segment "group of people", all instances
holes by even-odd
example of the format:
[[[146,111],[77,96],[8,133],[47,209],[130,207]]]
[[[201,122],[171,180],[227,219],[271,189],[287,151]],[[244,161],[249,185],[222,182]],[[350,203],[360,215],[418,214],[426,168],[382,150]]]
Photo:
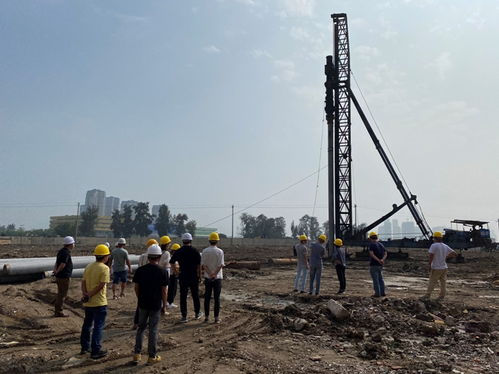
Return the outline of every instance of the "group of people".
[[[214,300],[214,323],[220,323],[220,297],[222,286],[224,259],[224,253],[217,245],[220,239],[218,233],[214,232],[209,235],[209,245],[201,253],[192,246],[192,234],[186,233],[181,236],[182,246],[173,243],[168,236],[161,237],[159,243],[153,238],[146,243],[147,250],[139,259],[139,266],[133,274],[134,291],[137,298],[137,305],[134,321],[137,330],[132,362],[136,364],[140,363],[144,332],[148,327],[148,364],[153,364],[162,360],[157,353],[157,339],[159,322],[161,314],[167,314],[167,309],[177,307],[173,302],[176,295],[177,281],[180,289],[180,299],[181,323],[187,323],[187,297],[190,290],[194,307],[194,317],[197,321],[202,318],[199,294],[199,283],[204,279],[205,290],[204,297],[204,322],[209,322],[210,306],[212,295]],[[107,285],[110,281],[112,268],[113,282],[112,289],[113,299],[124,298],[128,276],[133,271],[126,248],[126,239],[120,238],[112,252],[107,244],[99,244],[94,250],[95,261],[85,268],[81,284],[82,298],[85,314],[80,339],[81,355],[90,353],[92,359],[103,358],[108,353],[101,346],[102,335],[107,313]],[[55,317],[66,317],[62,307],[68,291],[73,268],[71,254],[75,244],[74,239],[69,236],[63,239],[64,247],[58,251],[54,270],[58,291],[55,306]]]
[[[305,293],[306,281],[309,276],[309,285],[308,294],[313,295],[319,295],[323,263],[328,259],[332,260],[335,267],[339,283],[338,295],[344,293],[346,289],[346,263],[347,253],[342,240],[338,238],[333,241],[333,248],[329,252],[326,243],[327,239],[325,235],[320,235],[317,241],[309,244],[309,238],[305,235],[299,235],[299,242],[294,247],[294,253],[297,258],[296,275],[294,281],[294,292]],[[433,242],[429,249],[429,269],[430,275],[427,290],[424,299],[429,299],[437,283],[440,282],[440,291],[439,300],[443,300],[446,294],[447,265],[446,260],[457,256],[456,252],[443,242],[443,234],[439,232],[433,232]],[[376,232],[370,232],[368,236],[369,240],[368,250],[369,254],[369,269],[373,284],[374,293],[372,297],[386,297],[383,270],[388,253],[384,246],[379,240]]]

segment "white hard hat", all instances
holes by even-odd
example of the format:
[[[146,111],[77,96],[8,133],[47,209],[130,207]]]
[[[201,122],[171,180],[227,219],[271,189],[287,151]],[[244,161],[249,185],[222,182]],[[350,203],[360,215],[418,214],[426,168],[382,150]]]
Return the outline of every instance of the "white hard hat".
[[[192,241],[192,239],[193,239],[191,234],[189,233],[184,233],[183,235],[182,233],[181,240],[184,241]]]
[[[103,243],[109,248],[110,247],[110,243],[108,242]]]
[[[74,238],[71,236],[66,236],[63,240],[63,244],[66,245],[74,244],[75,242]]]
[[[126,239],[124,238],[119,238],[117,242],[117,244],[126,244]]]
[[[147,255],[150,256],[160,256],[162,255],[162,251],[159,245],[155,244],[152,244],[147,250]]]

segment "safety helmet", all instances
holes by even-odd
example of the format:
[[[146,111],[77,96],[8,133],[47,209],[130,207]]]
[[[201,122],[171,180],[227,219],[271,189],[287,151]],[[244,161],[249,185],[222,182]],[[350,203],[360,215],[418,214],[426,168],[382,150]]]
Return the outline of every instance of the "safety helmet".
[[[100,244],[96,246],[93,253],[96,256],[103,256],[110,255],[110,252],[109,247],[103,244]]]
[[[299,240],[302,241],[307,241],[308,239],[307,235],[302,234],[302,235],[299,236]]]
[[[342,239],[337,238],[337,239],[334,240],[334,245],[339,247],[343,246],[343,242]]]
[[[369,232],[368,236],[369,238],[376,237],[377,237],[377,233],[373,231]]]
[[[327,236],[323,234],[322,234],[317,238],[325,242],[327,240]]]
[[[433,237],[436,238],[443,238],[443,236],[442,232],[437,231],[433,233]]]
[[[147,255],[150,256],[161,256],[162,254],[162,252],[160,246],[157,244],[152,244],[154,245],[149,246],[147,250]]]
[[[161,245],[165,245],[170,243],[171,241],[170,237],[168,236],[162,236],[160,239],[160,240],[159,244]]]
[[[181,240],[184,241],[192,241],[192,239],[193,239],[191,234],[189,233],[184,233],[183,235],[182,233]]]
[[[179,244],[175,243],[171,246],[170,250],[171,249],[173,251],[175,251],[181,248],[181,246]]]
[[[220,240],[219,235],[217,232],[214,232],[210,233],[209,237],[209,241],[218,241]]]
[[[146,244],[146,245],[148,248],[152,245],[154,244],[158,244],[157,240],[153,239],[149,239]]]
[[[71,236],[66,236],[63,240],[63,244],[66,245],[70,245],[75,243],[75,241],[73,237]]]
[[[126,239],[124,238],[119,238],[117,242],[117,244],[126,244]]]

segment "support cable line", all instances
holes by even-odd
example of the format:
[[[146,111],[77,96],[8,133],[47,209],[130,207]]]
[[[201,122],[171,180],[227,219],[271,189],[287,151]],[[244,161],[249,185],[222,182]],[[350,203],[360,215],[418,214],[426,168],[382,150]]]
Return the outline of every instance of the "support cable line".
[[[320,150],[319,155],[319,160],[317,172],[317,177],[314,201],[312,213],[312,217],[316,216],[315,215],[315,212],[319,187],[320,175],[323,146],[323,138],[325,123],[325,112],[323,112],[323,116],[321,130]]]
[[[315,175],[316,173],[320,173],[323,169],[327,169],[328,165],[326,165],[321,168],[295,182],[280,190],[242,209],[236,211],[234,214],[239,214],[255,206],[276,196],[286,191],[308,179]],[[225,216],[208,224],[204,225],[205,227],[209,227],[219,222],[232,217],[232,213]]]

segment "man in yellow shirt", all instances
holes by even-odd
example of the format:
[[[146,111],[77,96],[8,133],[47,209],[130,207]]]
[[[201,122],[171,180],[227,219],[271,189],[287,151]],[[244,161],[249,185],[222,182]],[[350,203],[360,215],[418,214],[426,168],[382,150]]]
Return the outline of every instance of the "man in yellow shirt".
[[[91,347],[91,359],[98,359],[104,357],[108,352],[101,348],[102,333],[107,313],[107,307],[106,286],[110,281],[110,273],[109,268],[106,264],[110,255],[110,250],[106,245],[100,244],[95,248],[94,253],[96,261],[88,265],[85,269],[81,286],[85,311],[85,316],[80,338],[81,348],[80,354],[86,354]],[[93,325],[92,340],[90,336]]]

